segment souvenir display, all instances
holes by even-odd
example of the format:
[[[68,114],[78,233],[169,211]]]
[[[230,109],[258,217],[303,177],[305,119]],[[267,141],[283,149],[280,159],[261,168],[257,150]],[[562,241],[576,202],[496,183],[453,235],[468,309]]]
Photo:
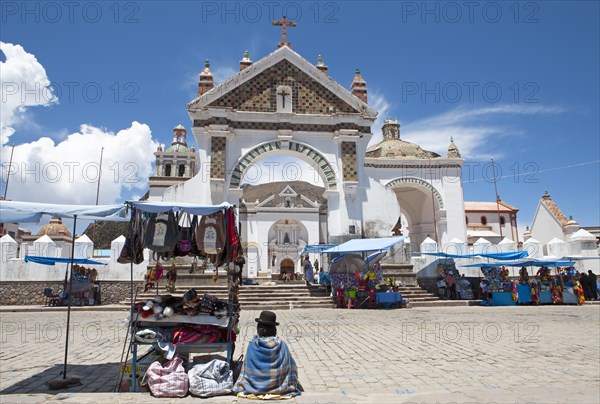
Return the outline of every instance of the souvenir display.
[[[230,363],[234,350],[239,320],[239,309],[238,296],[241,277],[237,275],[234,263],[243,259],[239,238],[235,213],[233,207],[202,207],[213,211],[203,215],[193,214],[182,208],[177,214],[172,210],[160,213],[145,212],[143,204],[133,211],[132,223],[143,223],[135,227],[146,247],[156,253],[157,263],[148,270],[144,291],[156,286],[164,272],[161,259],[173,259],[166,274],[167,282],[166,291],[173,294],[159,295],[135,303],[130,314],[132,363],[137,362],[137,345],[149,345],[166,360],[153,363],[146,373],[146,380],[154,396],[161,397],[180,397],[188,393],[188,386],[181,372],[181,368],[191,367],[189,353],[227,352],[227,363]],[[215,276],[218,276],[219,267],[224,265],[223,274],[227,275],[228,295],[224,300],[213,295],[189,289],[181,296],[176,296],[177,264],[174,257],[193,255],[192,273],[198,266],[197,258],[203,259],[205,269],[209,260],[214,264]],[[194,374],[192,394],[203,396],[211,396],[211,391],[204,391],[206,386],[214,386],[211,377]],[[158,380],[155,375],[168,370],[173,376],[166,380]],[[132,380],[139,381],[137,367],[131,366]],[[139,387],[139,383],[130,383],[133,392]],[[222,385],[223,391],[227,391],[228,385]]]

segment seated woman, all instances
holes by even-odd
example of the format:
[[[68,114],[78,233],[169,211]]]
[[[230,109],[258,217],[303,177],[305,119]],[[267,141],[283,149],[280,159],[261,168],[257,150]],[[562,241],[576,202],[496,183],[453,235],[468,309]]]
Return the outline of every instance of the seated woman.
[[[276,336],[277,330],[276,314],[270,311],[263,311],[257,319],[257,335],[249,343],[240,375],[232,391],[242,397],[256,398],[265,395],[278,395],[282,398],[290,398],[300,394],[300,386],[297,373],[297,366],[289,351],[287,344]]]

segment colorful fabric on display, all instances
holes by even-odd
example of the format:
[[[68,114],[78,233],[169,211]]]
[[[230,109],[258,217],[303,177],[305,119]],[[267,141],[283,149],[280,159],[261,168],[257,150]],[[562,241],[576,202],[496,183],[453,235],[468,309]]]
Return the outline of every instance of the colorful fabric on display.
[[[578,298],[578,304],[582,304],[585,303],[585,300],[583,288],[581,282],[577,281],[575,287],[574,286],[574,291],[576,295]]]
[[[262,395],[269,394],[294,396],[300,394],[297,370],[297,366],[285,342],[278,337],[260,338],[257,334],[248,345],[241,373],[232,391],[236,393]]]
[[[536,284],[532,284],[531,289],[531,297],[533,304],[538,305],[540,304],[539,291],[539,286]]]

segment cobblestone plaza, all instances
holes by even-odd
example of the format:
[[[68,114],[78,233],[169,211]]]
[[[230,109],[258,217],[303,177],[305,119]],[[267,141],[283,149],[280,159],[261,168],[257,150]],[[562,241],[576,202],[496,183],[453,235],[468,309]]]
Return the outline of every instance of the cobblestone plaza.
[[[467,402],[520,403],[600,403],[600,305],[579,306],[497,307],[460,307],[365,311],[306,309],[278,311],[279,333],[287,342],[298,364],[300,377],[306,392],[294,401],[299,403],[362,402],[463,403]],[[63,364],[66,312],[49,312],[1,313],[0,383],[1,403],[24,402],[50,402],[60,398],[62,402],[159,402],[147,393],[113,394],[125,333],[127,312],[121,311],[73,311],[68,373],[80,376],[84,384],[57,392],[50,392],[44,384],[47,380],[58,376]],[[243,353],[255,327],[258,311],[242,311],[241,326],[235,357]],[[246,401],[232,396],[208,399],[208,403]],[[189,396],[182,401],[197,400]]]

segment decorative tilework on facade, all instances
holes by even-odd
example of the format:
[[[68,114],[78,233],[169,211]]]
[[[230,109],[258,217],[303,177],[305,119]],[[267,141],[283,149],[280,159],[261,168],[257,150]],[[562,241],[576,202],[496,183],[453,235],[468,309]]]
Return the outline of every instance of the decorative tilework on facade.
[[[336,189],[336,172],[322,154],[312,147],[291,141],[287,145],[287,149],[305,155],[313,161],[324,178],[324,182],[328,189]],[[230,187],[235,188],[239,187],[244,172],[250,166],[263,154],[272,151],[281,150],[281,145],[280,141],[274,141],[263,144],[257,146],[244,155],[243,157],[233,170]]]
[[[231,121],[225,118],[215,117],[205,120],[194,120],[193,127],[204,127],[210,125],[227,125],[233,129],[269,130],[277,131],[278,130],[286,129],[294,131],[315,132],[325,132],[330,133],[338,131],[342,129],[358,130],[361,133],[371,133],[371,128],[367,126],[359,126],[353,123],[347,123],[331,125],[321,124],[293,124],[282,122],[241,122]]]
[[[342,142],[341,146],[341,150],[343,171],[343,177],[344,181],[357,181],[357,174],[356,151],[356,142]]]
[[[208,107],[217,107],[230,108],[240,111],[269,112],[276,112],[277,100],[276,90],[278,86],[289,86],[292,90],[292,112],[299,114],[360,113],[336,96],[331,90],[318,83],[291,63],[283,60],[270,68],[211,103]]]
[[[210,176],[211,178],[224,179],[225,177],[225,170],[226,142],[226,138],[221,136],[213,136],[211,139],[211,161]]]

